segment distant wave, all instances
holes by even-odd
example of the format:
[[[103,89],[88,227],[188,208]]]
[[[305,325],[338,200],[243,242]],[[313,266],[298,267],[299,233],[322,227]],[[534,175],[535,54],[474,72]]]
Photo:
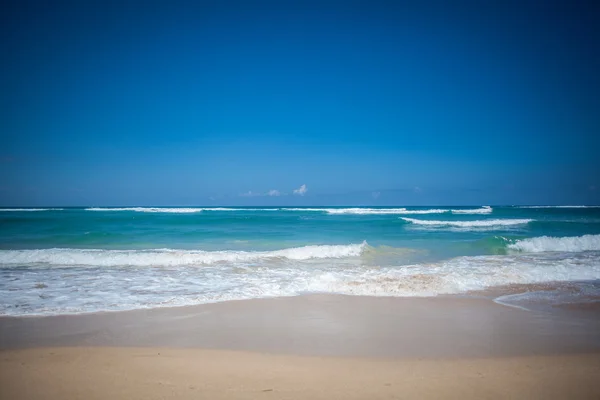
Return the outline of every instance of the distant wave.
[[[404,208],[379,209],[367,208],[346,208],[344,209],[325,209],[327,213],[332,214],[359,214],[357,215],[366,214],[372,214],[376,215],[383,214],[399,214],[407,210]]]
[[[449,212],[451,210],[445,209],[435,209],[413,210],[409,210],[405,208],[368,208],[355,207],[351,208],[282,208],[283,211],[295,211],[318,212],[322,212],[335,215],[345,214],[364,215],[383,215],[406,214],[433,214]]]
[[[191,208],[163,207],[94,207],[84,209],[87,211],[112,212],[119,211],[127,211],[153,213],[196,213],[206,211],[237,211],[241,212],[260,211],[312,212],[319,212],[334,215],[371,215],[434,214],[438,214],[451,212],[458,214],[487,214],[492,212],[492,208],[487,206],[479,209],[458,209],[454,210],[446,209],[406,209],[405,207],[395,208],[364,208],[360,207],[340,208],[308,208],[294,207],[272,208],[241,208],[219,207],[195,207]]]
[[[426,209],[422,210],[406,210],[398,213],[401,214],[436,214],[447,213],[451,211],[447,209]]]
[[[315,245],[271,251],[212,251],[161,249],[149,250],[110,250],[88,249],[50,249],[28,250],[0,250],[0,265],[24,265],[39,264],[65,266],[176,266],[211,264],[221,262],[250,262],[269,259],[280,259],[299,260],[353,257],[360,256],[368,246],[366,242],[360,244],[340,245]]]
[[[218,207],[201,207],[203,208],[198,208],[202,211],[255,211],[278,211],[281,209],[277,208],[240,208]]]
[[[102,212],[127,211],[153,213],[196,213],[204,211],[278,211],[280,208],[239,208],[217,207],[196,207],[192,208],[176,207],[122,207],[118,208],[100,207],[94,207],[92,208],[86,208],[85,211],[98,211]]]
[[[600,206],[596,206],[576,205],[565,205],[561,206],[519,206],[515,208],[519,208],[534,209],[539,208],[600,208]]]
[[[63,210],[63,208],[9,208],[2,208],[1,207],[0,212],[27,212],[48,211],[56,211]]]
[[[287,211],[295,211],[318,212],[323,212],[336,215],[341,214],[355,214],[359,215],[376,214],[400,214],[406,211],[406,208],[365,208],[356,207],[352,208],[283,208],[280,210]]]
[[[483,206],[483,207],[476,209],[452,209],[451,212],[455,214],[487,214],[492,213],[493,209],[489,206]]]
[[[509,249],[518,251],[535,253],[542,252],[575,252],[600,250],[600,235],[583,235],[585,236],[569,237],[553,237],[545,236],[519,240],[507,246]]]
[[[200,208],[171,208],[149,207],[127,207],[123,208],[86,208],[85,211],[99,211],[103,212],[122,211],[147,212],[145,213],[195,213],[200,212],[204,209]]]
[[[437,226],[442,227],[446,226],[468,228],[472,227],[475,228],[490,227],[503,226],[522,225],[534,221],[531,219],[493,219],[469,221],[451,221],[429,220],[422,220],[411,218],[401,217],[402,220],[413,224],[427,226]]]

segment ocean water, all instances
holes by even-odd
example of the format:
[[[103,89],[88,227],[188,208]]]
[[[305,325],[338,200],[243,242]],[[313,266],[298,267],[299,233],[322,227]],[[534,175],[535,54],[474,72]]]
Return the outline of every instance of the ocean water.
[[[600,207],[416,207],[370,208],[359,207],[267,208],[136,207],[116,208],[42,208],[0,209],[0,315],[43,315],[122,310],[198,304],[230,300],[318,293],[383,296],[408,296],[467,295],[492,288],[520,285],[533,285],[531,290],[502,296],[499,302],[524,308],[523,304],[597,301],[600,290]]]

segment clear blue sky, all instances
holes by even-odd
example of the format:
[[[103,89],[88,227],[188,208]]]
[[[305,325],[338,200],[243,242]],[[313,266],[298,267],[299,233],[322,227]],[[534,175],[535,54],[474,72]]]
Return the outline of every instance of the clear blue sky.
[[[12,1],[1,5],[0,124],[0,205],[282,205],[566,204],[600,204],[600,6],[594,1],[477,1],[407,2],[341,1],[337,2],[283,1],[38,1]]]

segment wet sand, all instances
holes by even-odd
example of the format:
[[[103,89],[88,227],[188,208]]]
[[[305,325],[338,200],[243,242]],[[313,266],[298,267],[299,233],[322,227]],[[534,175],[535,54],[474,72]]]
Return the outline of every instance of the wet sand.
[[[529,312],[496,304],[486,298],[384,298],[325,295],[309,295],[296,297],[229,302],[198,306],[70,316],[10,318],[0,317],[0,398],[281,398],[297,399],[310,398],[600,398],[600,320],[597,308],[560,309],[553,312]]]

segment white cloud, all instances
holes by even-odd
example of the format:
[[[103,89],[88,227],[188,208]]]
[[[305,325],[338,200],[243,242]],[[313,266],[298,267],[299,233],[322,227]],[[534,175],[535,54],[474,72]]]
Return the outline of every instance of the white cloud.
[[[240,194],[241,197],[254,197],[262,195],[260,193],[255,192],[250,191]]]
[[[302,184],[298,189],[294,189],[293,192],[294,194],[302,196],[308,191],[306,184]]]
[[[250,190],[250,191],[243,193],[239,194],[240,197],[253,197],[274,196],[278,196],[285,195],[285,193],[282,194],[279,190],[275,189],[272,189],[265,193],[263,192],[255,192]]]

